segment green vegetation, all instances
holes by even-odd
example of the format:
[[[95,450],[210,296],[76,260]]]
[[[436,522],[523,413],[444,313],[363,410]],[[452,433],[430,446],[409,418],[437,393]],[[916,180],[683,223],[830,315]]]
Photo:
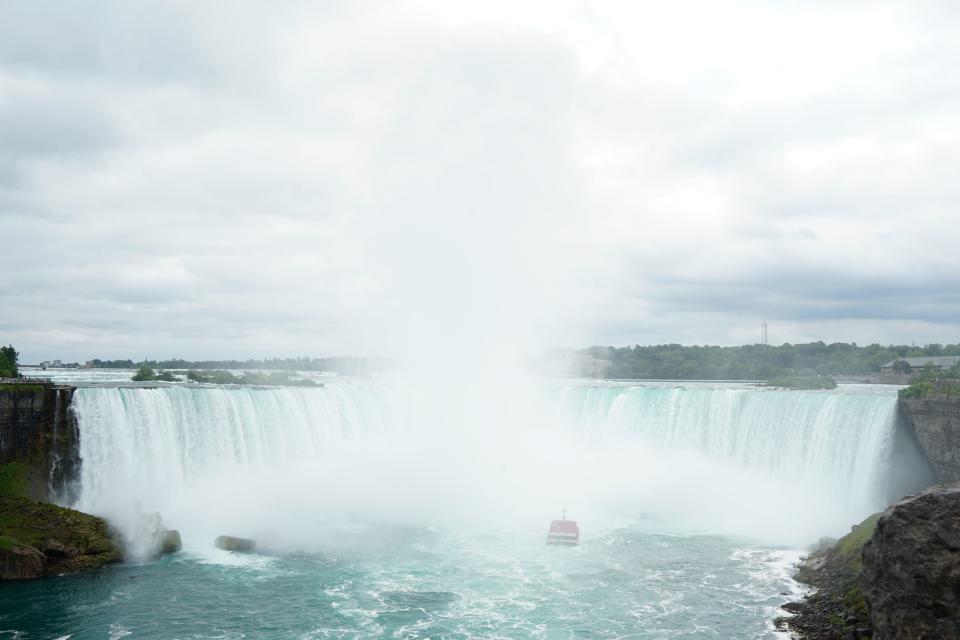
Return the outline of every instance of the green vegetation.
[[[55,573],[87,569],[120,560],[120,551],[108,535],[106,522],[100,518],[70,509],[17,496],[0,494],[0,545],[26,545],[42,551],[57,545],[76,551],[76,557],[48,557],[48,572]]]
[[[921,379],[914,382],[908,387],[899,391],[900,397],[912,399],[921,398],[934,394],[949,396],[955,396],[960,395],[960,380],[941,379],[937,380]]]
[[[926,367],[916,375],[911,385],[899,392],[901,398],[922,398],[932,393],[951,396],[960,394],[960,363],[942,372],[932,367]]]
[[[122,368],[131,369],[147,367],[157,370],[164,369],[193,370],[262,370],[285,371],[330,371],[345,375],[365,375],[375,371],[389,370],[393,364],[388,360],[373,358],[345,357],[317,358],[301,357],[299,358],[273,358],[267,359],[187,361],[182,359],[158,360],[145,359],[139,362],[128,359],[111,360],[93,359],[87,364],[94,368]]]
[[[546,353],[543,359],[586,356],[611,362],[602,375],[613,379],[687,379],[768,380],[782,376],[804,376],[869,375],[879,372],[881,365],[902,357],[960,355],[960,344],[931,344],[924,347],[901,345],[884,346],[877,344],[862,346],[855,344],[814,342],[803,344],[762,345],[758,344],[732,347],[667,345],[620,347],[597,346],[582,350],[556,350]]]
[[[27,469],[22,463],[12,462],[0,466],[0,495],[19,496],[23,495],[27,486]]]
[[[308,379],[296,379],[292,373],[286,372],[248,372],[237,376],[227,371],[218,370],[207,373],[202,373],[191,369],[187,374],[187,379],[199,383],[280,386],[319,387],[323,385]]]
[[[141,366],[131,378],[132,381],[155,381],[176,382],[177,378],[172,373],[163,371],[156,372],[151,367],[145,366]]]
[[[868,619],[866,603],[859,586],[860,576],[863,569],[862,554],[863,547],[872,537],[882,513],[875,513],[852,528],[851,532],[829,547],[810,554],[801,564],[796,578],[815,587],[817,591],[816,595],[808,597],[805,605],[798,615],[788,621],[789,626],[802,637],[821,638],[833,638],[862,637],[853,633],[856,628],[864,626]]]
[[[799,390],[826,390],[838,388],[835,380],[828,376],[779,376],[766,382],[764,386],[777,387]]]
[[[883,514],[879,512],[870,516],[853,528],[851,532],[839,540],[834,549],[844,561],[847,568],[858,574],[862,568],[862,561],[861,554],[864,544],[872,537],[878,521]]]
[[[0,383],[0,391],[11,393],[31,393],[42,392],[45,388],[42,384],[28,383]]]
[[[156,380],[156,375],[155,371],[151,368],[146,366],[141,366],[137,371],[131,378],[132,381],[152,381]]]
[[[0,346],[0,378],[14,378],[19,377],[18,362],[19,355],[12,345]]]

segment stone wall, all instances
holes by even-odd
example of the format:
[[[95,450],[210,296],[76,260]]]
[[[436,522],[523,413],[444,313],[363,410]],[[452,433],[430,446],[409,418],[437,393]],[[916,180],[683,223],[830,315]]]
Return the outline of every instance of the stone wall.
[[[0,465],[7,467],[7,478],[17,477],[19,482],[25,483],[23,494],[33,499],[69,503],[73,501],[80,468],[79,449],[79,434],[71,406],[74,387],[29,381],[16,383],[6,382],[0,384]]]

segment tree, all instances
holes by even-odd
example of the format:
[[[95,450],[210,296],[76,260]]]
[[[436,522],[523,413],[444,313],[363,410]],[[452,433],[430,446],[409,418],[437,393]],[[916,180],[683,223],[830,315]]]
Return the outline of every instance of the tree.
[[[902,375],[907,375],[911,373],[912,369],[910,365],[907,361],[902,359],[898,359],[892,364],[892,369],[895,374]]]
[[[137,371],[132,377],[131,380],[136,381],[153,381],[157,379],[156,375],[154,371],[151,367],[145,366],[141,366]]]
[[[19,353],[11,345],[0,347],[0,377],[5,377],[12,378],[19,377],[18,364]]]

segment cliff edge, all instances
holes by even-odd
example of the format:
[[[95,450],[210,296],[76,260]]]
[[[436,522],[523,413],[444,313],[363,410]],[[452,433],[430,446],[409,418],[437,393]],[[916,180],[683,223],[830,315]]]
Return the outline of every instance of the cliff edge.
[[[939,483],[960,482],[960,381],[921,381],[902,391],[899,396],[899,411],[906,423],[913,432],[935,472]]]
[[[801,564],[797,579],[814,587],[815,591],[802,602],[789,603],[782,608],[795,615],[776,620],[778,628],[791,630],[805,640],[960,640],[960,483],[935,486],[905,498],[882,513],[872,515],[829,548],[812,553]]]
[[[70,407],[74,388],[41,381],[7,379],[0,382],[0,580],[26,579],[90,569],[121,560],[121,551],[102,518],[52,504],[47,501],[72,502],[75,484],[79,471],[79,433]]]
[[[864,546],[859,584],[865,600],[876,640],[943,640],[960,639],[960,483],[932,487],[913,496],[909,496],[886,511],[878,520],[874,534]]]
[[[17,476],[23,484],[18,493],[36,500],[70,503],[74,500],[75,483],[80,471],[79,434],[73,413],[70,408],[75,388],[41,381],[29,381],[5,380],[0,383],[0,465],[15,464],[21,467],[25,474]]]

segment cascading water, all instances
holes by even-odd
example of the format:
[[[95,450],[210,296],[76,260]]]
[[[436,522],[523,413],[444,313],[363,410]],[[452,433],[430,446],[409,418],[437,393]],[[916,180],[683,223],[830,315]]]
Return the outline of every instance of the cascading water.
[[[799,484],[829,492],[829,501],[840,504],[857,514],[880,508],[889,495],[888,466],[896,424],[896,400],[892,394],[770,390],[714,387],[682,388],[604,386],[575,386],[564,389],[559,415],[568,416],[572,427],[598,438],[622,438],[636,435],[658,450],[698,452],[711,459],[724,460],[743,468],[760,470],[777,477],[789,477]]]
[[[421,383],[334,382],[321,389],[180,386],[79,388],[74,397],[83,460],[79,507],[106,516],[129,535],[136,532],[138,513],[160,510],[165,524],[182,531],[184,552],[142,565],[125,565],[88,579],[42,582],[44,607],[27,608],[11,600],[5,624],[39,636],[249,638],[388,637],[476,638],[633,637],[649,640],[672,637],[777,638],[771,621],[800,588],[788,575],[801,547],[823,535],[839,535],[869,512],[884,507],[889,469],[910,466],[909,457],[896,456],[895,392],[889,388],[844,389],[832,392],[792,392],[728,385],[541,384],[537,387],[453,379]],[[544,545],[547,524],[564,509],[581,523],[581,546],[561,549]],[[234,554],[212,548],[220,533],[255,538],[264,555]],[[176,613],[158,627],[157,602],[176,603]],[[87,613],[79,618],[60,602],[77,602]]]
[[[326,389],[226,387],[100,388],[82,388],[75,394],[75,411],[81,427],[82,491],[79,506],[94,510],[103,506],[101,500],[116,487],[155,482],[158,490],[168,493],[181,491],[211,469],[228,464],[252,470],[310,460],[337,447],[340,441],[382,433],[388,428],[386,391],[380,386],[340,384]]]
[[[745,534],[786,541],[832,532],[883,506],[889,492],[886,479],[895,428],[895,396],[890,393],[801,392],[701,385],[688,388],[612,385],[572,385],[547,389],[537,406],[515,404],[515,417],[483,394],[457,399],[444,409],[419,412],[398,389],[382,383],[335,383],[321,389],[228,387],[82,388],[74,399],[81,432],[82,481],[79,508],[114,516],[133,505],[194,521],[217,521],[221,503],[231,502],[230,513],[219,513],[221,525],[253,531],[316,513],[320,528],[334,520],[397,521],[412,525],[437,524],[437,515],[478,516],[525,528],[562,505],[573,507],[611,525],[638,514],[679,518],[695,530]],[[800,522],[789,523],[797,537],[787,535],[785,526],[771,526],[769,514],[777,502],[790,503]],[[282,502],[289,502],[285,513],[276,512]]]

